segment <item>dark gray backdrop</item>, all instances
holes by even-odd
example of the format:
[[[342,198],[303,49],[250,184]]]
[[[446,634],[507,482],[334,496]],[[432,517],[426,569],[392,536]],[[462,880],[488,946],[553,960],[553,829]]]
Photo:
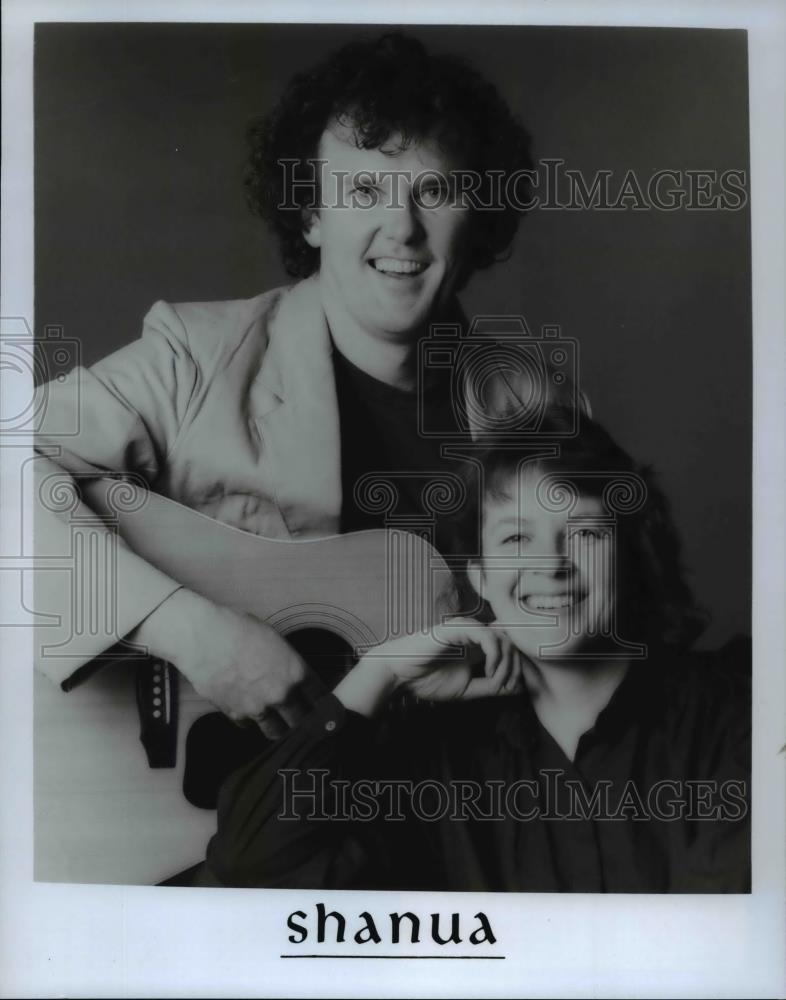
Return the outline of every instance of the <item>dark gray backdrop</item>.
[[[244,298],[287,281],[273,240],[245,208],[241,182],[246,122],[272,105],[288,77],[351,37],[383,29],[337,25],[42,25],[37,26],[35,60],[36,135],[36,331],[55,323],[81,342],[86,364],[138,336],[143,315],[156,298],[174,301]],[[511,260],[475,277],[462,298],[468,313],[523,313],[532,329],[554,323],[581,343],[581,378],[597,416],[638,458],[654,463],[674,507],[697,594],[714,616],[705,644],[750,628],[751,309],[749,212],[741,211],[535,211],[524,220]],[[590,178],[599,169],[614,170],[613,191],[629,168],[645,180],[657,169],[748,169],[747,51],[744,31],[429,26],[406,29],[436,49],[463,53],[496,83],[533,134],[536,158],[558,157]]]

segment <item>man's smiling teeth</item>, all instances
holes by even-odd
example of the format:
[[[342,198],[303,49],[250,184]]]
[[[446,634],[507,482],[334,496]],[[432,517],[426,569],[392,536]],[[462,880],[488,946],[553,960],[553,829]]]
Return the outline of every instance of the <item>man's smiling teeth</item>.
[[[421,273],[429,266],[424,262],[412,260],[403,260],[385,257],[373,259],[371,262],[372,266],[379,271],[388,273],[409,274],[417,274]]]
[[[554,610],[573,606],[575,602],[574,597],[569,594],[563,594],[561,595],[529,595],[524,598],[522,602],[528,608],[535,610]]]

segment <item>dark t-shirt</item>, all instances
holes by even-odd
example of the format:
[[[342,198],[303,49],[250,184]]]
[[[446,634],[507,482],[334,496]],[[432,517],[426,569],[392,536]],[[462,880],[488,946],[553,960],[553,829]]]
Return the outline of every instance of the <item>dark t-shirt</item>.
[[[460,460],[441,455],[441,445],[458,431],[449,374],[436,373],[425,382],[419,406],[417,390],[405,391],[391,386],[363,372],[334,348],[333,359],[340,419],[342,492],[341,533],[382,527],[394,521],[398,526],[428,535],[440,552],[451,552],[454,544],[450,513],[453,505],[449,495],[458,488],[456,482],[461,467]],[[439,507],[434,506],[434,487],[444,486]],[[389,485],[389,491],[379,488],[383,482]]]

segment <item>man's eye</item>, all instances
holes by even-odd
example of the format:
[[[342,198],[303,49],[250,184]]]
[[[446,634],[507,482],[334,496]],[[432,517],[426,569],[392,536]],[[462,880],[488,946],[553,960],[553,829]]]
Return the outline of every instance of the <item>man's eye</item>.
[[[436,184],[424,186],[418,190],[418,201],[424,207],[437,207],[446,203],[448,194],[447,189],[441,185]]]

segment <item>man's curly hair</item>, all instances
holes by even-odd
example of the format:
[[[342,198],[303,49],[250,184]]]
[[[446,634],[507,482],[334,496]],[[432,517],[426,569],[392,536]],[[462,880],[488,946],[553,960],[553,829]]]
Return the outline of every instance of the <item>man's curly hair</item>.
[[[513,116],[495,88],[462,59],[452,55],[430,55],[420,41],[400,33],[389,33],[375,39],[349,43],[312,70],[294,76],[274,110],[252,122],[248,130],[249,156],[245,183],[249,207],[271,225],[280,242],[285,268],[292,277],[305,278],[319,268],[319,250],[308,246],[303,236],[304,210],[312,199],[304,188],[286,191],[282,160],[296,161],[294,174],[310,177],[309,162],[317,158],[320,139],[331,121],[352,127],[358,149],[377,149],[392,136],[401,136],[401,149],[428,138],[434,141],[464,169],[477,171],[483,180],[475,195],[481,203],[491,202],[492,170],[504,177],[518,170],[531,170],[530,136]],[[523,210],[506,204],[502,210],[474,212],[470,255],[463,278],[507,255]]]

